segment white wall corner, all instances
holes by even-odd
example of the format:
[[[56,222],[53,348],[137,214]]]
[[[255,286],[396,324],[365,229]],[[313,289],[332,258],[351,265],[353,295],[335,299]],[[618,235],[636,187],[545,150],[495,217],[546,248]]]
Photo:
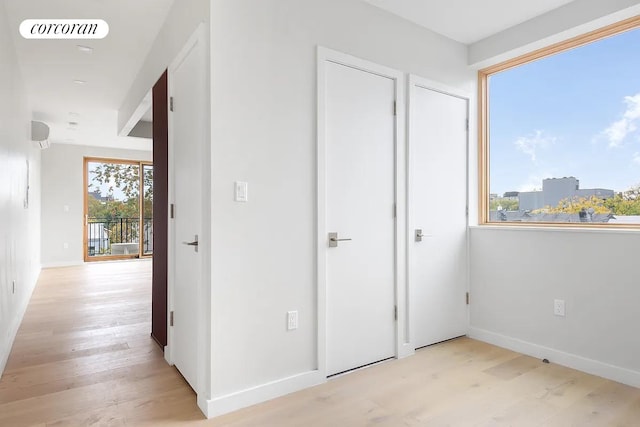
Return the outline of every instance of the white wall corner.
[[[469,337],[481,341],[501,347],[530,356],[542,359],[546,358],[552,363],[564,366],[621,383],[638,388],[640,387],[640,372],[630,370],[573,354],[521,340],[507,336],[482,329],[471,327],[469,333]]]
[[[210,6],[211,0],[183,0],[174,2],[161,29],[151,47],[149,52],[118,110],[117,129],[119,135],[123,134],[133,116],[148,92],[160,77],[197,27],[203,22],[208,28]]]
[[[267,383],[244,390],[206,400],[198,397],[198,405],[208,419],[235,411],[239,409],[260,403],[314,386],[324,383],[328,380],[318,369]]]

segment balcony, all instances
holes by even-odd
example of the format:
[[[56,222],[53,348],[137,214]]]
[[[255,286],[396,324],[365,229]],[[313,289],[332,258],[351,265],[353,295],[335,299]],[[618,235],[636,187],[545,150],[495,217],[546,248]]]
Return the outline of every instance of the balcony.
[[[143,225],[141,231],[139,218],[116,218],[114,219],[89,217],[87,221],[87,253],[90,258],[113,256],[128,256],[133,257],[150,256],[153,252],[153,218],[144,218]],[[142,237],[142,245],[140,245],[140,237]]]

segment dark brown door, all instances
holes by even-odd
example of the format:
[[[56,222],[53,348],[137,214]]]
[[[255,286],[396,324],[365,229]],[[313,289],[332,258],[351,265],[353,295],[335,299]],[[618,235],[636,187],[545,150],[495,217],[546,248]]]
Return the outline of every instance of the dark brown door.
[[[167,70],[165,71],[154,86],[152,91],[153,115],[153,159],[154,169],[153,192],[154,196],[153,211],[153,230],[154,228],[152,283],[152,330],[151,335],[163,349],[167,344],[167,268],[168,226],[168,92]]]

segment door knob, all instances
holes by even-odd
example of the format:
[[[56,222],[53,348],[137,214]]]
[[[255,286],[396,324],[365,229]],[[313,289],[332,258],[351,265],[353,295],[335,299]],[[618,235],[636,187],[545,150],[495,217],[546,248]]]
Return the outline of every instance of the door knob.
[[[183,240],[182,244],[190,246],[193,246],[195,250],[195,252],[198,252],[198,248],[199,244],[198,239],[198,235],[195,235],[194,241],[190,242],[184,242]]]
[[[420,242],[422,241],[424,236],[422,232],[422,229],[416,229],[415,232],[415,240],[416,242]]]
[[[330,232],[329,234],[328,232],[329,242],[329,247],[336,247],[338,246],[338,242],[343,241],[350,241],[353,239],[349,238],[338,238],[338,233],[336,232]]]

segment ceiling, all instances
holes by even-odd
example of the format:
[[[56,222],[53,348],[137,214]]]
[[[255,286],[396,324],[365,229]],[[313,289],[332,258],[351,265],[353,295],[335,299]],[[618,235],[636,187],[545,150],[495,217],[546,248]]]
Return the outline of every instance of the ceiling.
[[[2,0],[5,6],[19,61],[29,96],[34,119],[47,123],[51,127],[50,141],[55,143],[79,144],[150,150],[151,146],[149,139],[117,136],[117,113],[166,17],[175,0]],[[572,0],[547,0],[525,1],[502,0],[362,0],[462,43],[470,44],[570,2]],[[19,34],[18,27],[23,20],[35,18],[81,18],[106,20],[110,27],[109,36],[100,40],[25,40]],[[93,48],[92,54],[79,50],[78,45]],[[144,119],[151,120],[150,114],[146,114]],[[74,80],[86,82],[78,85]]]
[[[531,1],[503,0],[364,0],[364,1],[464,44],[471,44],[571,2],[575,0],[539,0]]]
[[[20,65],[27,89],[34,119],[43,121],[50,126],[50,142],[105,146],[148,150],[152,146],[148,139],[117,136],[117,113],[166,17],[174,0],[3,0]],[[65,18],[104,19],[109,25],[109,35],[100,40],[26,40],[21,37],[18,29],[22,20],[36,18]],[[78,45],[94,48],[91,54],[78,49]],[[77,84],[73,80],[80,80],[87,83]]]

